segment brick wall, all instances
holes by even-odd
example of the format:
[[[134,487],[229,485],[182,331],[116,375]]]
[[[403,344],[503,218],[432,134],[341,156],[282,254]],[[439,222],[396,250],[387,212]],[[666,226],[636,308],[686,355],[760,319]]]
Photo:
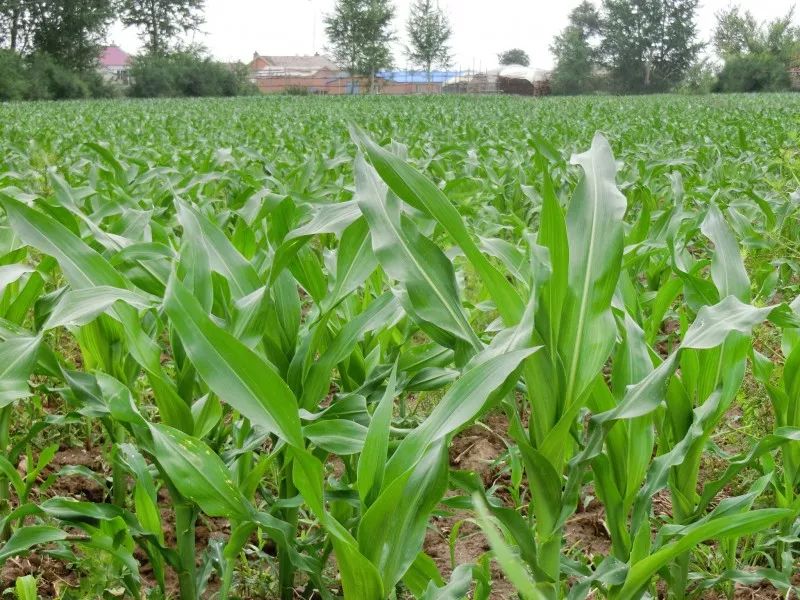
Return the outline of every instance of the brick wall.
[[[256,77],[253,80],[260,91],[265,94],[284,93],[291,89],[303,89],[313,94],[336,95],[342,95],[364,93],[369,90],[369,79],[362,77],[347,77],[337,73],[326,71],[321,71],[312,76],[278,76]],[[382,80],[378,80],[376,84],[378,93],[388,95],[400,95],[440,93],[442,89],[441,84],[433,83],[428,84],[404,83]]]

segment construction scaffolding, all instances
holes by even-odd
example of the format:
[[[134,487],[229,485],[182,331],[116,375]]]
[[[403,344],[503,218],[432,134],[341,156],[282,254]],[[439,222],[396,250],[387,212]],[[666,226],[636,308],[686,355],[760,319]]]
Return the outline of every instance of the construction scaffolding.
[[[527,95],[543,95],[549,87],[535,83],[500,78],[500,69],[479,71],[470,69],[426,72],[417,70],[395,70],[377,72],[372,86],[368,77],[354,75],[342,70],[321,69],[312,73],[299,73],[291,69],[271,68],[251,72],[251,81],[265,94],[355,95],[372,92],[383,95],[448,94],[492,94],[505,93]]]

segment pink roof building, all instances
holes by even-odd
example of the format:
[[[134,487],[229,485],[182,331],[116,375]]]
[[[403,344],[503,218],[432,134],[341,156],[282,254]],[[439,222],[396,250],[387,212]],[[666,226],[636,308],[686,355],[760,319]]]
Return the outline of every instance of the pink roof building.
[[[129,66],[131,60],[130,55],[117,46],[113,45],[104,48],[100,57],[100,64],[101,68],[114,71],[126,68]]]

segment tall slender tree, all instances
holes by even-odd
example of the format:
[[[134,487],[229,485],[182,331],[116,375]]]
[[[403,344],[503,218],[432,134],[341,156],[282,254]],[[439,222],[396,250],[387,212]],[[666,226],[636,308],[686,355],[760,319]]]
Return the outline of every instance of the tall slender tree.
[[[146,52],[150,54],[163,54],[168,51],[176,36],[181,33],[197,30],[204,21],[202,13],[204,6],[204,0],[121,0],[121,21],[125,25],[137,28],[143,41]]]
[[[0,45],[13,51],[20,51],[26,48],[29,35],[31,22],[30,3],[25,0],[0,0]]]
[[[699,0],[604,0],[601,31],[602,39],[601,50],[616,86],[620,91],[631,92],[664,91],[678,83],[694,60],[702,46],[697,40],[696,11]]]
[[[452,60],[448,43],[452,32],[446,15],[433,0],[418,0],[412,5],[407,23],[407,32],[410,42],[407,51],[408,58],[413,63],[422,67],[426,72],[428,81],[430,84],[433,65],[444,68],[449,67]]]
[[[597,46],[599,40],[600,16],[594,5],[589,0],[585,0],[569,14],[569,25],[554,39],[551,49],[556,63],[551,82],[554,93],[569,94],[585,93],[594,89],[595,71],[598,63]]]
[[[395,38],[391,25],[394,15],[394,7],[389,0],[337,0],[333,12],[325,16],[326,32],[334,59],[351,73],[368,77],[370,92],[375,90],[375,76],[378,70],[391,67],[392,59],[390,44]]]

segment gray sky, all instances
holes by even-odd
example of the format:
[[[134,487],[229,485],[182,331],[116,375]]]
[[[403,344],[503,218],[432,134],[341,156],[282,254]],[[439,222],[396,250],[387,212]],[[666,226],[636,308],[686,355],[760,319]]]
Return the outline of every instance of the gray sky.
[[[203,43],[217,59],[248,62],[254,51],[267,55],[311,54],[315,51],[324,52],[327,41],[324,32],[323,15],[332,10],[335,0],[206,0],[205,21],[201,33],[195,34],[194,41]],[[490,68],[496,66],[498,52],[513,47],[523,48],[530,55],[532,66],[550,69],[553,59],[548,49],[553,37],[566,25],[568,12],[581,0],[440,0],[440,6],[448,13],[453,31],[451,42],[455,68]],[[783,15],[791,4],[790,0],[740,0],[739,4],[761,20]],[[714,13],[728,6],[732,0],[701,0],[698,16],[700,34],[705,39],[709,38],[715,22]],[[396,66],[406,67],[403,51],[405,40],[405,25],[411,0],[393,0],[396,7],[395,28],[399,37],[394,54]],[[140,45],[135,31],[114,25],[109,36],[110,40],[130,52],[138,52]]]

